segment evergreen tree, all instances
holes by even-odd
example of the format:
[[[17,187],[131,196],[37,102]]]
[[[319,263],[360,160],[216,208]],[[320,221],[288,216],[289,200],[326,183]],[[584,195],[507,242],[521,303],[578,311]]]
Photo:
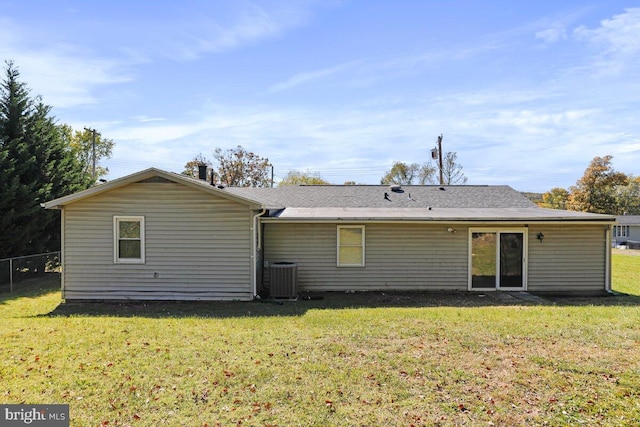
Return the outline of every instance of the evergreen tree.
[[[50,107],[43,104],[39,98],[31,98],[25,83],[19,81],[19,72],[12,62],[6,62],[5,78],[0,87],[0,224],[2,231],[0,238],[0,257],[7,257],[59,250],[60,223],[59,214],[41,209],[40,203],[86,188],[90,185],[81,175],[82,169],[73,152],[64,141],[62,130],[50,115]]]
[[[38,102],[31,118],[28,129],[29,146],[33,148],[36,161],[29,173],[31,178],[36,180],[36,196],[38,204],[88,188],[92,183],[92,176],[86,173],[86,165],[80,161],[74,148],[68,144],[64,136],[64,126],[57,125],[50,113],[51,107]],[[37,242],[33,242],[31,250],[35,253],[59,250],[60,246],[60,216],[58,212],[40,209],[37,215],[41,228]]]
[[[40,208],[34,203],[33,196],[35,190],[33,181],[25,181],[26,164],[34,160],[30,154],[27,145],[25,132],[29,115],[32,109],[32,103],[28,96],[28,91],[23,83],[18,82],[19,72],[14,68],[12,63],[7,63],[6,78],[0,89],[0,173],[2,174],[0,190],[0,200],[2,233],[0,239],[0,258],[24,254],[28,252],[32,238],[36,233],[35,229],[38,225],[31,220]]]

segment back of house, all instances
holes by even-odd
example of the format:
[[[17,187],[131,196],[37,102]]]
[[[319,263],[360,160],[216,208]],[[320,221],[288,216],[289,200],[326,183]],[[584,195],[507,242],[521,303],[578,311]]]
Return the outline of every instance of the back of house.
[[[542,209],[508,186],[299,186],[268,188],[227,188],[152,168],[49,202],[44,207],[62,210],[63,299],[251,300],[259,294],[270,295],[273,268],[283,262],[296,266],[296,291],[357,291],[380,290],[461,291],[520,291],[586,294],[603,293],[610,289],[611,235],[614,216]]]

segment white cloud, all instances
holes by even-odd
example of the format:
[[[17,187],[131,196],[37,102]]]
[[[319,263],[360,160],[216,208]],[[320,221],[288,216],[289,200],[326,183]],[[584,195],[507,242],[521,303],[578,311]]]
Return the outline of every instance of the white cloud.
[[[606,19],[602,21],[600,27],[593,29],[589,29],[585,26],[581,26],[575,29],[574,33],[577,38],[605,47],[605,52],[612,54],[634,54],[640,50],[640,23],[640,8],[632,8],[627,10],[622,14],[616,15],[610,19]]]
[[[53,42],[44,47],[32,44],[30,29],[21,27],[5,19],[2,23],[3,30],[0,30],[0,57],[14,62],[21,74],[21,81],[25,82],[35,95],[42,95],[45,104],[54,105],[58,108],[65,108],[95,103],[96,99],[93,93],[93,89],[100,86],[131,81],[131,77],[122,63],[117,60],[89,56],[81,46],[64,43]]]
[[[629,8],[623,13],[601,21],[600,26],[594,29],[590,29],[584,26],[580,26],[574,30],[573,34],[577,40],[585,41],[597,49],[596,64],[602,73],[611,74],[619,74],[631,68],[636,68],[640,62],[640,8]]]
[[[149,117],[142,115],[138,116],[133,116],[132,119],[139,122],[143,123],[152,122],[166,121],[167,119],[163,117]]]
[[[154,165],[179,172],[185,163],[199,152],[210,158],[215,147],[230,148],[240,145],[269,159],[275,166],[276,177],[282,177],[290,170],[309,170],[318,172],[331,182],[339,183],[349,180],[376,184],[384,172],[389,169],[393,161],[425,162],[438,134],[445,133],[444,150],[456,152],[472,184],[509,184],[521,190],[571,185],[594,156],[621,153],[637,159],[638,138],[628,134],[622,135],[603,127],[601,123],[612,122],[611,127],[616,127],[615,117],[610,117],[606,110],[551,107],[524,108],[520,105],[506,106],[488,98],[486,104],[461,106],[453,101],[455,114],[449,114],[452,109],[445,98],[435,103],[417,103],[400,105],[393,109],[388,106],[351,105],[331,110],[304,108],[279,108],[267,105],[250,107],[222,105],[210,106],[195,119],[183,123],[172,119],[165,122],[133,123],[123,127],[104,130],[118,142],[111,169],[116,174],[119,167],[128,167],[127,173]],[[532,183],[537,187],[520,187],[523,182]],[[618,167],[624,172],[633,173],[638,171]],[[620,155],[620,166],[626,166]]]
[[[615,152],[621,154],[629,153],[640,152],[640,141],[636,140],[635,142],[629,143],[621,146],[616,149]]]
[[[534,35],[536,39],[542,40],[546,43],[551,44],[569,39],[569,33],[568,28],[587,14],[593,12],[594,6],[582,6],[572,11],[550,17],[544,17],[525,26],[524,29],[528,36],[530,30],[535,31]]]
[[[88,57],[84,57],[79,50],[68,47],[58,47],[60,48],[46,51],[23,53],[18,53],[13,56],[23,79],[35,93],[43,95],[45,104],[54,105],[58,108],[67,108],[82,105],[91,104],[97,102],[93,92],[96,87],[131,81],[132,78],[117,61]]]
[[[296,74],[285,81],[272,85],[268,91],[272,93],[289,89],[304,84],[321,80],[333,75],[338,74],[352,68],[360,62],[358,61],[352,61],[342,64],[317,70],[304,72]]]
[[[567,34],[566,29],[562,27],[556,26],[557,27],[550,28],[536,32],[535,37],[544,41],[548,43],[554,43],[562,40],[566,40],[568,38]]]
[[[133,142],[139,145],[144,151],[149,148],[143,148],[152,145],[157,147],[163,144],[181,139],[190,137],[196,134],[201,130],[201,126],[190,123],[182,124],[152,125],[132,126],[108,128],[103,132],[115,140],[120,140]]]
[[[554,131],[556,127],[565,126],[572,126],[577,122],[581,122],[588,117],[593,116],[596,111],[592,110],[571,110],[551,113],[546,111],[537,111],[529,110],[515,111],[503,111],[499,113],[494,122],[506,127],[514,127],[526,133],[543,134],[547,134]]]
[[[256,2],[236,2],[237,8],[225,19],[223,25],[216,12],[207,12],[203,15],[191,17],[183,27],[179,22],[171,32],[173,40],[168,43],[169,50],[167,56],[184,60],[193,60],[205,54],[240,48],[247,45],[255,44],[266,39],[272,39],[282,35],[287,30],[302,26],[308,21],[310,15],[309,6],[306,2],[291,2],[287,1],[277,2],[268,7],[262,7]]]

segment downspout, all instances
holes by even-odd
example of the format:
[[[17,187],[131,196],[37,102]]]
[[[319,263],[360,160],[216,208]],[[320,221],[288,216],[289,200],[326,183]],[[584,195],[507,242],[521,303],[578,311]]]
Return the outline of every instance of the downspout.
[[[251,271],[252,293],[254,300],[257,295],[257,269],[258,269],[256,256],[257,250],[261,248],[261,227],[258,226],[259,217],[265,214],[267,209],[263,207],[261,211],[253,215],[252,220],[251,228],[252,240],[252,246],[251,263],[252,267]]]
[[[611,250],[612,242],[612,225],[608,225],[605,229],[606,258],[605,271],[605,292],[612,293],[611,275],[612,265],[611,261],[611,257],[612,249]]]

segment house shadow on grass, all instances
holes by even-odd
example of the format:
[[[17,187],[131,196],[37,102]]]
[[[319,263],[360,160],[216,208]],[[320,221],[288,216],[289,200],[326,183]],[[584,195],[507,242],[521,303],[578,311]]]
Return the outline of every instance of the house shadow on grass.
[[[269,299],[246,302],[223,302],[201,301],[197,302],[177,301],[134,301],[66,302],[59,305],[45,317],[90,316],[164,318],[218,318],[302,316],[310,310],[381,308],[389,307],[402,308],[458,307],[463,308],[514,306],[640,306],[640,296],[615,293],[611,295],[587,297],[539,296],[523,292],[490,292],[481,294],[465,292],[361,292],[355,293],[328,292],[324,293],[302,293],[297,300],[277,300]]]

